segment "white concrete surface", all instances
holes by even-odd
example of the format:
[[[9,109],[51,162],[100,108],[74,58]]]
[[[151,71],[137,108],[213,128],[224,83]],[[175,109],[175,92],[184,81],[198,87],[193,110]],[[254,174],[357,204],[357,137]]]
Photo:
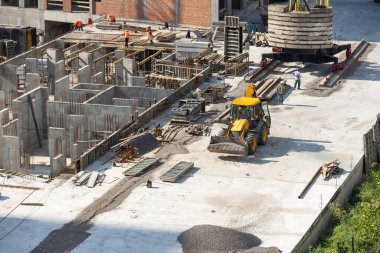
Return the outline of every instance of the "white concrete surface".
[[[276,246],[285,252],[290,252],[311,224],[362,155],[362,135],[373,124],[380,109],[380,102],[378,94],[380,87],[379,77],[376,73],[380,67],[379,55],[380,49],[378,44],[366,59],[370,62],[377,61],[370,66],[365,62],[345,81],[342,88],[327,97],[317,97],[305,95],[305,91],[296,90],[287,99],[284,105],[271,107],[273,124],[272,133],[267,145],[259,148],[254,157],[243,157],[213,154],[205,150],[210,138],[205,136],[198,141],[186,146],[190,153],[171,156],[169,161],[156,170],[152,190],[142,186],[134,191],[120,207],[110,212],[99,215],[93,221],[95,226],[89,231],[92,235],[72,252],[118,252],[121,248],[133,252],[181,252],[181,247],[175,238],[183,231],[196,225],[209,224],[231,227],[254,234],[263,241],[262,246]],[[335,179],[325,182],[320,178],[302,200],[297,197],[318,168],[324,163],[338,158],[346,173]],[[194,162],[198,170],[174,184],[160,183],[159,176],[180,160]],[[213,129],[214,134],[221,125],[215,125]]]

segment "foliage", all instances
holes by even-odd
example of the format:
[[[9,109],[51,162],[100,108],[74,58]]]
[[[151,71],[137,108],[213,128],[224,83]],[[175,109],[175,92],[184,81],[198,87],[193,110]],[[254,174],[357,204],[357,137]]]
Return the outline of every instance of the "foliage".
[[[343,206],[333,204],[331,207],[333,214],[332,228],[323,236],[318,245],[310,250],[311,253],[341,253],[352,252],[352,238],[354,238],[354,247],[356,253],[376,253],[380,252],[380,164],[375,164],[363,183],[355,189],[351,199],[348,203]]]

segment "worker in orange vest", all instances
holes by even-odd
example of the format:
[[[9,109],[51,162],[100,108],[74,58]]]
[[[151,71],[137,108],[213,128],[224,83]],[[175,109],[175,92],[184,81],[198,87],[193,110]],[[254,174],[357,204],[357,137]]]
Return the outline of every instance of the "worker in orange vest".
[[[77,29],[79,31],[83,31],[83,25],[82,21],[78,20],[79,21],[74,22],[74,29]]]
[[[128,46],[130,39],[130,33],[127,29],[124,33],[125,43],[125,47],[129,48],[128,47]]]

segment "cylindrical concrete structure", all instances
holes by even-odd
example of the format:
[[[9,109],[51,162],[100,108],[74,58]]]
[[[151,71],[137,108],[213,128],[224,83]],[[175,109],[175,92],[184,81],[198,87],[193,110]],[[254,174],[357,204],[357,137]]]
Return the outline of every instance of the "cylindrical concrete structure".
[[[333,44],[332,40],[333,8],[310,8],[310,11],[295,11],[289,12],[289,7],[285,5],[269,5],[268,22],[269,41],[270,45],[274,47],[294,49],[316,49],[331,48]]]

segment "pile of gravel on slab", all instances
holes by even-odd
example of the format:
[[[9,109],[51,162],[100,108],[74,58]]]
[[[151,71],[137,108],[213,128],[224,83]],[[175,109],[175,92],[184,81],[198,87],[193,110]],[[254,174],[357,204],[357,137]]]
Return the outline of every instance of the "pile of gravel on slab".
[[[261,244],[261,240],[257,237],[251,234],[246,233],[235,230],[234,229],[217,226],[209,225],[200,225],[192,227],[192,228],[181,233],[177,239],[181,244],[184,252],[191,252],[196,251],[200,252],[204,251],[209,252],[226,252],[235,250],[241,250],[250,249],[257,246]]]

